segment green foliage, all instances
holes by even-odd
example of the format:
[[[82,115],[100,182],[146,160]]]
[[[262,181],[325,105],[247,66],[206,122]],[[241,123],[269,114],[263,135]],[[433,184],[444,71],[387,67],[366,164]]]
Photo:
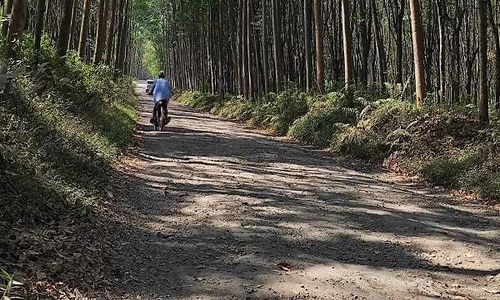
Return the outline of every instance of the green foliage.
[[[0,268],[0,295],[2,295],[0,299],[6,299],[6,297],[9,297],[10,292],[12,288],[13,278],[13,276],[4,270],[5,269]]]
[[[7,222],[50,220],[66,214],[70,208],[80,209],[98,200],[103,192],[107,181],[107,163],[115,158],[130,141],[137,116],[134,106],[134,92],[131,79],[124,79],[114,82],[111,70],[101,67],[95,67],[83,64],[75,54],[70,54],[63,64],[55,55],[55,51],[49,43],[43,43],[41,65],[38,70],[29,73],[25,72],[27,62],[23,62],[14,70],[17,74],[17,85],[13,95],[0,95],[0,163],[5,171],[0,187],[0,220]]]
[[[488,157],[484,155],[483,151],[477,150],[472,151],[468,150],[469,151],[463,151],[447,157],[439,157],[434,159],[427,163],[425,163],[420,171],[423,176],[423,178],[437,185],[457,187],[460,179],[466,173],[475,167],[480,165]]]
[[[158,53],[154,45],[151,41],[147,40],[144,45],[144,49],[143,47],[144,52],[142,60],[143,64],[146,68],[148,71],[150,75],[155,76],[160,72],[158,61],[159,61],[158,57]]]
[[[342,95],[335,94],[328,94],[326,97],[315,102],[310,102],[310,108],[307,114],[295,121],[289,132],[289,136],[295,140],[302,143],[324,147],[329,145],[337,132],[342,128],[344,124],[353,124],[356,120],[356,110],[353,111],[346,107],[342,107],[341,101],[337,101],[343,97]]]
[[[495,201],[500,201],[500,172],[498,171],[500,168],[500,164],[497,164],[497,171],[492,171],[481,173],[477,171],[476,176],[470,176],[464,183],[464,187],[474,191],[478,194],[484,199],[491,199]]]
[[[295,89],[291,89],[278,94],[270,94],[254,107],[250,121],[254,125],[261,127],[267,127],[273,130],[277,135],[285,135],[295,120],[307,113],[307,101],[308,95],[305,93]]]
[[[213,109],[216,106],[223,102],[218,96],[213,96],[203,93],[195,91],[185,91],[175,98],[180,103],[199,109],[209,111]]]
[[[375,101],[364,107],[360,114],[360,125],[368,129],[371,129],[379,131],[383,131],[386,133],[390,132],[398,128],[405,128],[411,124],[420,113],[414,104],[409,102],[389,99]]]
[[[333,149],[343,154],[351,156],[358,159],[361,159],[373,162],[380,162],[385,158],[389,150],[387,144],[375,132],[358,127],[345,127],[336,137],[332,144]]]
[[[469,190],[475,192],[484,199],[500,200],[500,160],[496,154],[490,152],[492,149],[482,146],[473,149],[460,151],[452,155],[434,158],[428,162],[424,163],[420,171],[424,179],[436,185]]]
[[[253,103],[236,97],[233,97],[217,105],[213,108],[211,112],[225,118],[237,120],[249,120],[253,111],[255,107]]]

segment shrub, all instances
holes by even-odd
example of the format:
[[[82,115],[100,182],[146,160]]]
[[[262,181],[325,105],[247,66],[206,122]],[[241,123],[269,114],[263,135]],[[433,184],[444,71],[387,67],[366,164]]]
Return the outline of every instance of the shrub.
[[[196,91],[183,91],[180,95],[176,97],[176,100],[181,103],[195,108],[209,111],[215,107],[223,102],[218,96],[214,95],[208,95],[204,93]]]
[[[214,107],[211,112],[215,114],[225,118],[237,120],[246,120],[250,119],[254,106],[252,102],[246,101],[239,98],[233,97],[228,99],[219,105]]]
[[[481,159],[481,162],[476,165],[460,178],[460,186],[464,188],[475,192],[485,199],[500,201],[500,160],[497,154],[491,153],[489,155],[483,151],[483,155]]]
[[[408,102],[391,99],[385,99],[383,100],[379,100],[369,104],[360,112],[360,125],[361,125],[371,130],[376,130],[385,133],[391,132],[399,128],[406,128],[414,121],[419,114],[419,112],[413,104]]]
[[[302,143],[324,147],[328,146],[331,142],[335,134],[343,124],[347,123],[347,124],[355,122],[356,118],[356,114],[348,110],[334,106],[333,104],[325,101],[321,101],[313,103],[309,113],[295,121],[289,132],[289,136],[295,140]]]
[[[479,178],[476,185],[472,186],[473,190],[477,192],[483,199],[490,199],[496,201],[500,201],[500,172],[495,172],[493,173],[485,174],[484,176]]]
[[[260,120],[256,124],[260,123],[265,126],[269,126],[277,135],[284,135],[288,132],[289,128],[296,119],[307,113],[307,94],[295,89],[290,89],[274,96],[273,95],[265,99],[266,102],[258,106],[253,117],[254,120]]]
[[[332,148],[340,153],[359,159],[375,162],[380,162],[387,156],[388,148],[385,142],[372,131],[354,127],[349,127],[342,130],[335,139],[332,144]]]
[[[450,157],[438,157],[423,165],[422,169],[420,171],[424,179],[436,185],[457,187],[460,179],[467,176],[467,173],[476,167],[480,166],[488,156],[483,149],[476,149],[471,151],[462,151]]]

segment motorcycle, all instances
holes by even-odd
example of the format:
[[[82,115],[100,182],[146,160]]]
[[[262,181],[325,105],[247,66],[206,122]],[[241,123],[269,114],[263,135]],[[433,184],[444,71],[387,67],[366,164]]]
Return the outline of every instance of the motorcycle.
[[[147,82],[146,93],[149,95],[153,94],[152,93],[152,87],[154,83],[154,80],[147,80]]]

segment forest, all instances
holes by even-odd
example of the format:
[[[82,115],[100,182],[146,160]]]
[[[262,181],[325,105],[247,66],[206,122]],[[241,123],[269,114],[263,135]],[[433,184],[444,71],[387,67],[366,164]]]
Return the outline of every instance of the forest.
[[[136,17],[141,31],[145,31],[154,45],[161,68],[169,71],[170,76],[179,88],[207,91],[213,94],[241,94],[247,98],[258,99],[267,93],[280,91],[290,87],[306,91],[315,90],[320,92],[336,88],[340,84],[402,94],[405,99],[415,95],[419,104],[444,104],[452,106],[477,104],[482,117],[487,122],[488,103],[498,109],[498,47],[497,4],[492,1],[370,1],[188,1],[166,2],[164,6],[151,2],[159,12],[155,21],[151,10],[144,10]],[[144,7],[148,1],[136,1],[136,7]]]
[[[413,299],[420,297],[451,299],[497,299],[499,282],[500,136],[500,0],[0,0],[0,243],[0,300],[21,299]],[[158,132],[148,123],[154,101],[145,92],[147,80],[155,80],[163,70],[174,91],[168,112],[173,122]]]

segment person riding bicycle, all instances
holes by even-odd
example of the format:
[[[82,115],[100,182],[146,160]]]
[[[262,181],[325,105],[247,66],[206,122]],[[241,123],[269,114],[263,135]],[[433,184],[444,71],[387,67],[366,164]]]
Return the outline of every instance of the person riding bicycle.
[[[153,95],[153,99],[155,103],[152,116],[151,123],[160,126],[158,123],[161,118],[162,110],[161,108],[163,107],[165,113],[168,115],[168,105],[169,101],[172,96],[172,89],[169,81],[166,79],[165,74],[162,70],[158,76],[158,80],[155,80],[150,90],[150,94]],[[165,119],[167,123],[169,119],[165,115]]]

